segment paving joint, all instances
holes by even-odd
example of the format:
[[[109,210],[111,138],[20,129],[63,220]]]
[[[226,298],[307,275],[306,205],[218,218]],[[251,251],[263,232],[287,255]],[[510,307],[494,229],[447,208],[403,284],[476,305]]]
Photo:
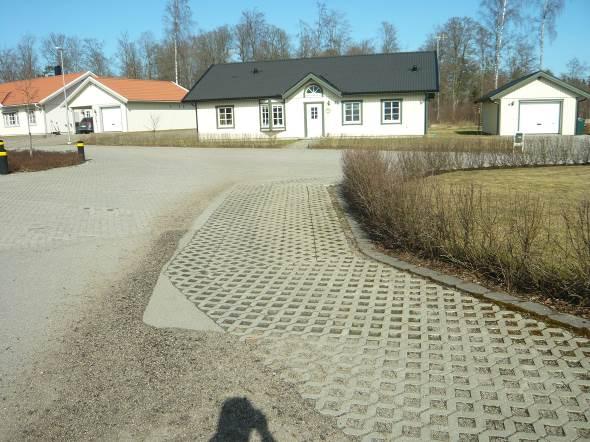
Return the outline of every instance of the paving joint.
[[[375,260],[400,270],[404,270],[445,286],[467,293],[475,297],[515,310],[526,313],[534,317],[571,330],[586,337],[590,336],[590,321],[570,314],[557,311],[540,303],[525,300],[514,296],[502,291],[493,290],[481,285],[425,267],[419,266],[391,256],[379,251],[355,217],[348,203],[337,188],[335,194],[342,213],[347,222],[359,250],[365,255]]]

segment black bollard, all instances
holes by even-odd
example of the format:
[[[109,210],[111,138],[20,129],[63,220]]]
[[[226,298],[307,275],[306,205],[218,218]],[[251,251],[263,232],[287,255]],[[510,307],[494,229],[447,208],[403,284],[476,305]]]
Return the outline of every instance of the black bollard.
[[[85,162],[85,145],[83,141],[78,141],[76,144],[79,158],[80,162]]]
[[[7,153],[4,148],[4,141],[0,139],[0,175],[5,175],[9,173],[8,164],[8,158]]]

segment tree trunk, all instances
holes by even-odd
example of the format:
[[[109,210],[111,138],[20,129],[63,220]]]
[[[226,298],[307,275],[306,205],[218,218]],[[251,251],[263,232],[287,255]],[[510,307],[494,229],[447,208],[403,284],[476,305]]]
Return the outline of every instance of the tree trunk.
[[[548,0],[545,0],[543,7],[542,17],[541,17],[540,40],[539,69],[541,70],[543,69],[544,55],[544,36],[545,32],[546,14]]]
[[[175,36],[174,39],[174,55],[175,75],[175,82],[177,85],[179,80],[178,75],[178,47],[177,36]]]
[[[501,14],[497,23],[496,29],[495,60],[495,70],[494,87],[497,88],[498,86],[501,55],[502,44],[503,36],[503,31],[504,31],[508,0],[502,0],[502,9]]]

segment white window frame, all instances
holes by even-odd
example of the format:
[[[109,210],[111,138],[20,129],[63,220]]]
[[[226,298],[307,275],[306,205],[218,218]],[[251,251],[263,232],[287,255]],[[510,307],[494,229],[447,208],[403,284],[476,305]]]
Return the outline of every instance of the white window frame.
[[[235,128],[235,113],[233,105],[222,105],[216,107],[216,113],[217,129],[228,129]]]
[[[305,89],[304,93],[304,97],[319,97],[323,96],[323,89],[318,85],[314,83],[315,84],[309,84]],[[312,89],[316,89],[313,92]]]
[[[362,125],[363,118],[362,117],[362,100],[352,100],[348,101],[342,101],[342,125]],[[355,105],[358,106],[358,115],[355,120]],[[349,108],[350,106],[350,113],[351,114],[347,115]]]
[[[13,111],[11,112],[5,112],[3,113],[4,125],[6,127],[18,127],[20,126],[18,113],[17,111]]]
[[[35,110],[31,110],[29,111],[28,112],[28,119],[29,125],[35,125],[37,124],[36,119],[36,114]]]
[[[261,129],[269,129],[270,125],[270,115],[268,103],[261,103],[260,106],[260,123]]]
[[[284,104],[280,103],[271,103],[272,111],[271,115],[273,128],[281,128],[279,129],[285,128],[285,117]]]
[[[402,119],[402,99],[385,99],[381,101],[381,124],[400,124]],[[390,118],[386,118],[386,103],[392,103],[391,114]],[[395,113],[393,107],[393,103],[397,103],[398,107],[398,112],[397,110],[398,118],[396,119],[393,117]]]

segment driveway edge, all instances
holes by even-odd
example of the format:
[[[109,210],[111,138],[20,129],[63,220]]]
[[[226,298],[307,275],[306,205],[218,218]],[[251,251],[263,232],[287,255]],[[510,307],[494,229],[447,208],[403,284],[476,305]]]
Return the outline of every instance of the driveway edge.
[[[375,260],[400,270],[406,271],[442,285],[467,293],[475,297],[515,310],[526,313],[537,318],[569,329],[585,336],[590,336],[590,321],[573,315],[556,311],[542,304],[518,298],[505,292],[492,290],[480,285],[424,267],[419,266],[385,254],[377,250],[367,234],[352,214],[349,206],[337,188],[335,193],[344,216],[350,228],[357,246],[363,254]]]

